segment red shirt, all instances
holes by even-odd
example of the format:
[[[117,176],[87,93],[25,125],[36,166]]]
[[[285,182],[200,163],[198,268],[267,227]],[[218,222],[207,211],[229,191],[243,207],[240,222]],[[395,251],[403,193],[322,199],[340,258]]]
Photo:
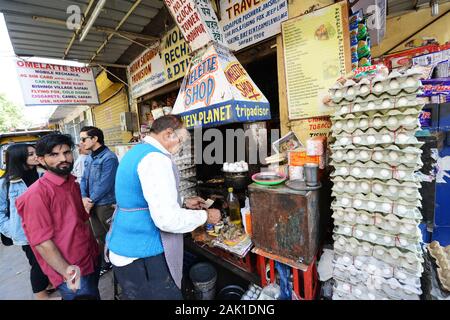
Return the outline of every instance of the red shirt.
[[[70,264],[79,266],[82,276],[92,273],[96,265],[99,252],[97,243],[91,231],[89,217],[83,206],[79,184],[75,182],[76,178],[71,175],[66,179],[51,172],[46,172],[41,179],[29,187],[27,191],[17,198],[16,205],[19,214],[22,218],[22,225],[30,245],[43,272],[48,276],[51,283],[56,287],[64,281],[62,276],[49,265],[45,261],[34,247],[47,240],[52,240],[65,260]]]

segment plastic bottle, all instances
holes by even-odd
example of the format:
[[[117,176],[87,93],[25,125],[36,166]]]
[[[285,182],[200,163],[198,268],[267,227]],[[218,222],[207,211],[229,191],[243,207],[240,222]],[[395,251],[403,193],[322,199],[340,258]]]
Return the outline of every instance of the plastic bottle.
[[[227,199],[229,214],[230,222],[236,225],[241,226],[242,226],[242,221],[240,211],[240,206],[238,198],[233,193],[233,188],[229,187],[231,188],[228,188],[228,194]]]

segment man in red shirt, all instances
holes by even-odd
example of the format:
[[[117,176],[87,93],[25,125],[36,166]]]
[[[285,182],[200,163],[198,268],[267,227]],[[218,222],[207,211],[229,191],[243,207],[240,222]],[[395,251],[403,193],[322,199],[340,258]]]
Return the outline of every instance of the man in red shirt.
[[[22,195],[16,200],[16,204],[26,236],[40,266],[51,282],[60,292],[63,300],[71,300],[82,296],[100,299],[98,287],[99,273],[99,254],[98,245],[92,234],[89,222],[89,217],[84,209],[79,184],[75,182],[76,178],[70,174],[73,168],[73,157],[72,153],[73,143],[69,136],[54,133],[45,136],[36,143],[36,152],[39,161],[48,171]]]

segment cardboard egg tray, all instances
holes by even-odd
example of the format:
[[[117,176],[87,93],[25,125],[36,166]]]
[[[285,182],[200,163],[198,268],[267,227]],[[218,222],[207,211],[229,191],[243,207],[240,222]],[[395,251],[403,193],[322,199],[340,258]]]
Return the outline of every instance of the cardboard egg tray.
[[[417,200],[422,200],[419,190],[421,186],[420,182],[402,182],[392,179],[384,181],[376,179],[357,179],[350,176],[345,177],[337,176],[333,178],[333,185],[332,190],[337,194],[344,194],[342,193],[355,194],[360,193],[367,194],[371,193],[380,196],[384,196],[391,200],[396,200],[400,199],[416,201]]]
[[[355,238],[336,234],[332,236],[335,241],[334,246],[335,253],[343,255],[345,253],[355,256],[371,256],[392,266],[402,268],[415,275],[420,275],[423,271],[423,257],[421,254],[403,250],[395,247],[389,248],[383,246],[371,244],[371,243],[359,240]]]
[[[413,131],[419,129],[420,125],[418,117],[419,117],[420,111],[408,109],[402,112],[399,110],[391,110],[385,114],[379,113],[375,113],[372,115],[362,114],[358,116],[350,115],[344,118],[336,118],[332,119],[332,128],[333,136],[339,136],[343,133],[351,134],[358,129],[365,130],[372,128],[379,130],[386,127],[390,131],[395,131],[401,128]]]
[[[450,291],[450,245],[445,247],[440,246],[439,242],[434,241],[429,244],[426,247],[430,255],[433,259],[438,268],[437,272],[440,284],[445,290]]]
[[[366,77],[357,82],[353,80],[347,80],[343,85],[338,82],[329,90],[333,102],[338,103],[343,100],[352,101],[359,97],[365,97],[371,94],[377,95],[378,96],[384,93],[388,93],[392,95],[397,95],[402,91],[410,93],[417,92],[421,86],[420,76],[420,72],[411,72],[408,74],[402,74],[396,71],[394,71],[386,77],[382,75],[378,75],[372,78]]]
[[[412,203],[408,201],[401,199],[394,201],[386,199],[374,199],[373,197],[379,198],[374,195],[353,195],[347,193],[340,195],[331,204],[333,210],[340,208],[353,208],[358,210],[362,210],[370,212],[379,212],[387,214],[391,213],[403,218],[416,219],[422,219],[422,216],[418,208],[417,203]]]
[[[333,300],[420,300],[420,295],[412,293],[410,289],[408,292],[399,291],[395,293],[395,289],[391,289],[385,287],[388,292],[387,294],[384,290],[378,290],[371,286],[369,287],[364,284],[360,283],[356,284],[351,284],[337,279],[333,288]]]
[[[359,225],[361,224],[354,225],[340,224],[339,221],[335,221],[334,232],[338,234],[356,238],[362,241],[366,241],[377,245],[381,245],[389,247],[395,247],[417,253],[421,252],[418,244],[421,239],[421,235],[414,235],[398,234],[394,235],[386,231],[373,226]]]
[[[368,283],[376,279],[375,287],[381,288],[382,284],[392,278],[396,281],[396,285],[401,286],[407,286],[409,290],[419,294],[420,286],[421,288],[420,278],[410,274],[404,273],[395,268],[389,268],[384,269],[385,273],[376,265],[369,265],[361,270],[352,265],[344,265],[337,262],[333,274],[334,278],[340,280],[351,283]]]
[[[415,110],[416,112],[420,112],[424,105],[424,100],[416,98],[418,93],[408,94],[410,93],[402,93],[397,96],[392,96],[388,94],[384,94],[380,96],[370,95],[364,99],[362,98],[358,98],[351,102],[344,101],[340,104],[334,106],[336,111],[335,112],[334,117],[344,116],[349,114],[358,115],[375,111],[376,112],[384,113],[393,110],[399,110],[403,112],[407,110]]]
[[[359,225],[374,226],[389,233],[394,235],[403,234],[408,237],[414,234],[418,239],[422,235],[418,226],[421,220],[416,220],[405,218],[398,218],[397,216],[390,214],[385,215],[380,213],[375,213],[351,209],[335,210],[332,216],[335,221],[335,225],[347,225],[354,226]]]
[[[386,180],[395,179],[401,181],[405,181],[416,182],[417,180],[414,173],[414,168],[410,168],[402,164],[395,166],[391,166],[385,163],[376,163],[372,161],[364,163],[360,162],[356,162],[352,164],[347,164],[344,162],[335,163],[334,161],[329,162],[335,169],[330,176],[334,178],[338,176],[345,177],[350,176],[359,179],[372,179],[376,178]]]
[[[352,134],[342,132],[339,136],[331,135],[337,137],[334,146],[346,146],[351,145],[373,147],[380,146],[385,147],[394,144],[400,147],[406,147],[411,146],[419,148],[423,145],[423,142],[419,142],[415,136],[415,130],[410,130],[402,128],[394,131],[389,131],[386,127],[378,130],[371,128],[364,131],[360,129],[355,130]]]
[[[397,166],[401,164],[416,170],[420,169],[423,165],[421,158],[422,150],[415,147],[407,147],[402,149],[395,145],[391,145],[385,148],[379,147],[371,148],[360,146],[349,145],[345,147],[337,146],[331,147],[332,152],[330,157],[337,163],[343,162],[351,164],[357,161],[364,163],[369,161],[373,161],[376,163],[385,163],[393,166]]]

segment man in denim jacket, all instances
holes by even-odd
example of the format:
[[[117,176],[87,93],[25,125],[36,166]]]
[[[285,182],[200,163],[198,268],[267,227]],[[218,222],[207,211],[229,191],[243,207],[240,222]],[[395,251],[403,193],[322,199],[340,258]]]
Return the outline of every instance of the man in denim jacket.
[[[109,148],[104,145],[104,136],[102,130],[96,127],[86,126],[81,129],[80,134],[80,145],[86,150],[92,151],[85,161],[85,167],[80,184],[84,207],[90,215],[90,219],[93,231],[102,251],[105,243],[105,237],[109,229],[110,220],[114,211],[114,204],[116,203],[115,194],[115,177],[118,165],[118,158]],[[103,265],[101,275],[110,269],[111,265],[103,261]]]

